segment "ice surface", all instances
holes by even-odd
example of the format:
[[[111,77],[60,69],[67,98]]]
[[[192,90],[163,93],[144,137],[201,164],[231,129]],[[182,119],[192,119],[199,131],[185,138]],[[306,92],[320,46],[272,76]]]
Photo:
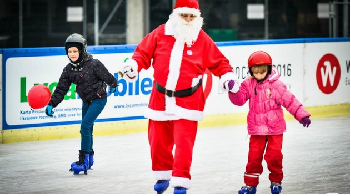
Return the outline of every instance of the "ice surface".
[[[68,171],[72,162],[77,160],[80,146],[80,138],[6,144],[0,144],[0,194],[11,193],[17,193],[74,194],[129,194],[155,194],[153,187],[155,181],[152,174],[147,133],[142,133],[94,137],[95,162],[92,169],[88,171],[88,175],[75,176]],[[288,121],[283,143],[283,168],[284,174],[282,194],[298,194],[309,193],[316,194],[337,193],[350,194],[350,116],[336,118],[318,119],[313,119],[310,128],[305,128],[296,121]],[[192,187],[187,193],[194,194],[236,194],[243,184],[243,175],[247,161],[249,136],[247,134],[246,125],[227,126],[199,129],[194,149],[192,169]],[[265,161],[263,161],[264,170],[258,186],[257,194],[270,194],[268,175],[269,173]],[[173,190],[169,187],[165,194],[172,194]]]

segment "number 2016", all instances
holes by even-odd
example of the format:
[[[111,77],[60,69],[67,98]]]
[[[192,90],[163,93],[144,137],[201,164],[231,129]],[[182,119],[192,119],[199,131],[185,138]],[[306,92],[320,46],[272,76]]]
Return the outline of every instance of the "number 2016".
[[[282,65],[280,64],[276,65],[274,65],[278,70],[278,71],[281,76],[291,76],[292,72],[291,68],[291,64],[286,64],[288,65],[284,64]]]

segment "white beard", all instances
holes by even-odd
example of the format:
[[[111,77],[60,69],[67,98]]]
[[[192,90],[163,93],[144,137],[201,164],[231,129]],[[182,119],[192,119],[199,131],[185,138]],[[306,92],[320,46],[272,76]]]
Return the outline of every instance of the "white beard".
[[[180,41],[186,43],[188,47],[191,47],[196,40],[197,40],[198,36],[203,24],[203,18],[199,16],[194,18],[192,22],[188,22],[183,19],[182,19],[180,15],[176,13],[172,13],[169,17],[170,21],[174,26],[175,30],[175,32],[174,36],[177,41]]]

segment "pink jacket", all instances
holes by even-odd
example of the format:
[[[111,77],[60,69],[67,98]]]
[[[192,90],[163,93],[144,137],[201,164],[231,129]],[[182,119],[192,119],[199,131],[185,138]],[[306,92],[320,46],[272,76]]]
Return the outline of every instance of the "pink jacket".
[[[277,70],[273,66],[272,73],[262,83],[258,83],[252,76],[243,81],[238,92],[234,93],[229,92],[229,98],[232,103],[236,105],[241,106],[245,104],[248,99],[249,101],[249,112],[247,117],[248,129],[249,135],[279,135],[286,131],[286,123],[284,117],[282,106],[295,117],[296,120],[300,121],[304,117],[311,115],[304,109],[302,105],[288,89],[284,83],[279,80],[280,76]]]

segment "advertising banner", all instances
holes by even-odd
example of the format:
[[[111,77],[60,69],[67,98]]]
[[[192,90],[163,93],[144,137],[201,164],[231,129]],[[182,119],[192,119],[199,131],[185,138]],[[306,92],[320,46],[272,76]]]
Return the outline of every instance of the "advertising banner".
[[[241,82],[248,77],[247,60],[251,53],[260,50],[266,51],[271,55],[274,65],[280,73],[280,79],[286,84],[288,89],[306,106],[346,103],[350,103],[350,76],[349,72],[350,58],[349,39],[306,39],[251,41],[233,42],[226,42],[218,43],[219,48],[229,60],[237,77],[237,82]],[[70,88],[64,99],[54,110],[54,117],[48,117],[45,113],[44,109],[32,110],[28,104],[28,92],[35,84],[45,84],[53,93],[63,69],[69,61],[62,46],[58,48],[14,49],[3,50],[2,67],[3,108],[2,117],[3,130],[33,127],[79,124],[81,119],[81,111],[82,101],[76,93],[74,83]],[[153,82],[153,69],[143,70],[139,73],[139,79],[133,83],[128,82],[120,77],[117,73],[121,70],[124,59],[131,57],[136,46],[131,44],[124,46],[88,46],[88,50],[95,59],[99,59],[116,78],[119,84],[118,89],[114,94],[108,94],[107,103],[103,111],[98,117],[97,122],[132,120],[143,119],[148,104]],[[205,115],[239,113],[248,111],[247,103],[241,107],[233,105],[229,100],[227,92],[222,92],[219,88],[218,78],[214,76],[207,69],[204,79],[203,88],[208,96],[205,108]]]
[[[41,56],[8,58],[6,62],[6,71],[5,88],[7,91],[5,94],[5,103],[6,108],[4,129],[13,127],[34,126],[38,126],[56,124],[63,124],[78,123],[81,119],[81,110],[82,102],[75,90],[75,86],[73,83],[62,101],[54,110],[54,116],[50,117],[45,114],[45,108],[34,110],[28,105],[28,92],[30,88],[37,84],[44,84],[53,92],[57,84],[64,67],[68,64],[68,59],[66,55],[53,55],[51,56]],[[152,69],[142,71],[139,78],[136,82],[132,83],[127,82],[118,75],[118,73],[125,58],[131,57],[132,53],[112,53],[110,54],[93,54],[94,58],[99,59],[116,78],[119,84],[117,91],[112,94],[108,94],[108,101],[103,111],[99,116],[98,120],[103,121],[138,119],[143,118],[144,112],[148,104],[148,99],[152,86]]]
[[[304,101],[307,106],[327,105],[345,103],[350,103],[350,42],[340,42],[338,43],[311,43],[306,45],[305,49],[304,62],[305,82],[304,89],[305,99]]]
[[[303,91],[300,89],[303,84],[303,49],[304,45],[301,43],[294,43],[292,44],[277,44],[255,45],[237,45],[219,46],[224,55],[228,58],[235,74],[237,75],[238,82],[240,83],[248,77],[250,77],[247,65],[248,59],[251,54],[256,51],[261,50],[269,53],[272,58],[273,64],[278,70],[280,74],[280,80],[284,82],[289,90],[292,91],[299,100],[303,101]],[[229,100],[227,92],[221,92],[218,87],[218,78],[213,78],[214,82],[212,90],[207,100],[205,111],[206,114],[215,114],[236,113],[248,111],[247,103],[243,106],[234,106]]]

